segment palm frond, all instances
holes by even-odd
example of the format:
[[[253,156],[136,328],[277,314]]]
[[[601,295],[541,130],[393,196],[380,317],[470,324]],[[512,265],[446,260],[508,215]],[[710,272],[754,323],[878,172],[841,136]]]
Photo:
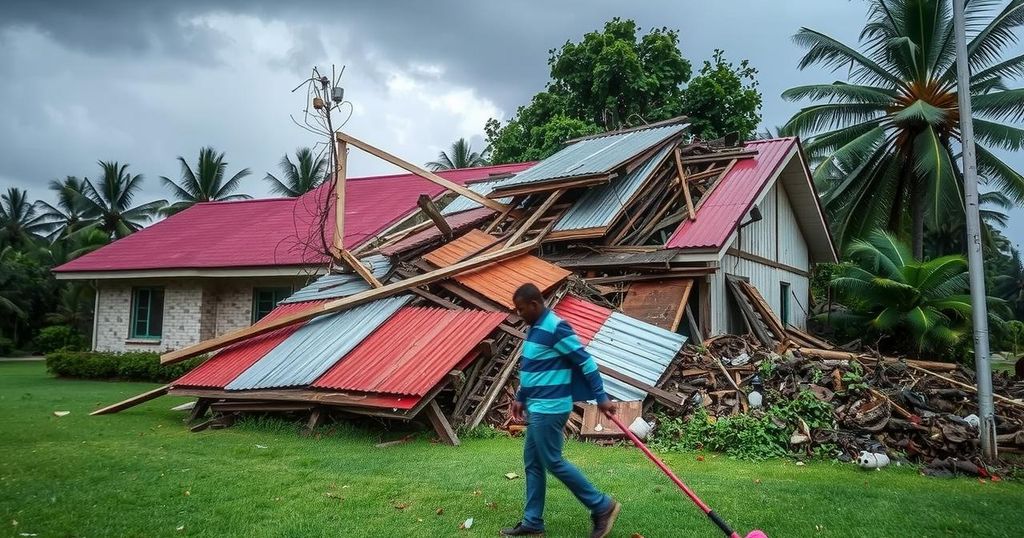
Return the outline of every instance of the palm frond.
[[[1011,167],[980,144],[975,144],[979,174],[985,178],[986,182],[994,186],[1001,192],[1008,196],[1017,204],[1024,204],[1024,177],[1018,171]]]
[[[788,132],[799,136],[812,135],[822,130],[839,128],[857,124],[876,119],[885,115],[887,106],[881,104],[873,103],[829,103],[805,107],[797,112],[787,123],[783,128]]]
[[[915,171],[922,180],[927,199],[926,212],[934,227],[939,227],[943,218],[947,218],[953,212],[963,212],[965,205],[961,183],[958,179],[959,175],[954,163],[949,149],[942,141],[933,127],[928,127],[914,140]]]
[[[977,95],[972,98],[972,105],[974,112],[984,117],[996,120],[1008,120],[1016,123],[1024,120],[1024,88],[1020,88]]]
[[[808,50],[798,65],[801,70],[815,64],[819,64],[834,71],[844,68],[852,68],[852,74],[855,81],[873,84],[884,81],[896,87],[902,87],[902,80],[856,50],[825,34],[806,28],[801,28],[794,37],[794,42]]]

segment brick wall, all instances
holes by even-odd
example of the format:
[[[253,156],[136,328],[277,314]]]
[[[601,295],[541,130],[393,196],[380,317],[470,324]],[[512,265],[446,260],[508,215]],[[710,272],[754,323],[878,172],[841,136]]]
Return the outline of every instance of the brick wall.
[[[262,279],[244,278],[135,280],[99,281],[95,345],[97,351],[162,351],[179,348],[250,325],[252,320],[253,289],[257,287],[303,286],[307,279],[299,277],[276,277]],[[164,303],[162,336],[159,341],[134,340],[130,338],[132,287],[161,285],[164,289]]]

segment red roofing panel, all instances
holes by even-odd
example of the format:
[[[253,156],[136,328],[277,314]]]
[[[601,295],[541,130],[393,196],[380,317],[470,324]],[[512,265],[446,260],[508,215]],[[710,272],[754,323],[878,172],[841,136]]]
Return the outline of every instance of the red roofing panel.
[[[708,196],[699,209],[695,220],[684,220],[666,244],[666,248],[722,248],[776,172],[796,145],[796,138],[783,138],[779,139],[751,141],[745,144],[747,148],[759,150],[755,158],[739,160]]]
[[[572,296],[565,296],[553,309],[555,313],[572,327],[584,346],[588,345],[595,335],[611,315],[611,310]]]
[[[571,272],[531,255],[525,254],[474,270],[459,274],[455,280],[493,301],[510,309],[515,308],[511,298],[518,287],[527,283],[534,283],[543,293],[568,277]],[[425,255],[423,259],[438,267],[444,267],[454,264],[486,247],[491,246],[498,239],[480,230],[471,230],[464,235]]]
[[[450,310],[437,308],[405,307],[394,315],[316,381],[312,387],[398,395],[423,396],[439,383],[453,369],[507,317],[504,313],[467,310]]]
[[[223,388],[240,374],[299,329],[304,324],[296,323],[227,347],[171,384],[175,386],[183,386],[217,388]],[[318,306],[327,301],[310,301],[301,303],[281,304],[254,325],[260,326],[287,315],[308,310]]]
[[[391,245],[379,249],[380,253],[385,255],[390,256],[427,244],[441,236],[440,230],[435,226],[431,227],[403,239]],[[445,218],[455,235],[471,227],[475,226],[495,213],[491,208],[481,207],[452,215]]]
[[[63,272],[282,266],[320,264],[327,261],[319,252],[321,245],[318,233],[332,233],[334,225],[327,225],[327,232],[322,232],[324,223],[333,223],[333,196],[329,196],[330,185],[326,184],[300,197],[201,203],[102,248],[55,268],[55,272]],[[397,222],[417,208],[416,202],[419,194],[438,195],[443,188],[413,174],[348,179],[346,183],[346,209],[345,246],[352,248]],[[529,167],[532,162],[437,172],[440,176],[460,184],[498,174],[514,173]],[[323,207],[329,207],[327,221],[320,217]]]

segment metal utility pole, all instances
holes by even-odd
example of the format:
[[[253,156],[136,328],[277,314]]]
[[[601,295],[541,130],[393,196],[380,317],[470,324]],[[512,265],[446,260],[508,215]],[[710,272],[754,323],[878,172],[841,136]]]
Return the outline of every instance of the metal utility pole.
[[[997,454],[991,367],[990,360],[988,321],[981,240],[978,195],[978,181],[970,86],[970,77],[965,28],[965,0],[953,0],[953,9],[960,127],[962,136],[962,150],[969,271],[974,337],[974,342],[982,456],[989,461],[995,461]]]

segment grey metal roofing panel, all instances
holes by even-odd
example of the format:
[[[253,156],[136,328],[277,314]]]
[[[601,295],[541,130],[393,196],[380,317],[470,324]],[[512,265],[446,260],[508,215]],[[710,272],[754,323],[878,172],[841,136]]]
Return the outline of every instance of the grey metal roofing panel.
[[[354,273],[339,273],[325,275],[299,290],[281,302],[281,304],[330,299],[344,297],[370,289],[370,285],[358,275]],[[384,278],[391,271],[391,264],[388,257],[381,255],[375,255],[360,259],[365,263],[370,265],[373,276],[378,279]]]
[[[460,195],[450,202],[442,211],[442,215],[449,215],[476,208],[483,207],[479,203]],[[495,186],[508,178],[499,179],[470,183],[466,185],[469,189],[483,196],[488,196]],[[511,200],[511,196],[497,200],[501,203],[509,203]]]
[[[655,326],[617,312],[613,312],[586,347],[596,362],[623,374],[651,385],[656,385],[686,341],[684,336]],[[648,396],[646,392],[604,375],[603,378],[606,393],[619,400],[641,400]]]
[[[499,186],[503,188],[563,178],[586,176],[609,173],[616,167],[686,129],[689,124],[675,124],[591,138],[574,143],[528,169],[510,178],[502,180]]]
[[[668,145],[626,176],[587,190],[566,212],[553,227],[553,231],[563,231],[605,227],[611,224],[614,219],[621,211],[625,205],[672,151],[673,145]]]
[[[229,390],[259,389],[308,385],[329,369],[408,302],[412,299],[412,295],[400,295],[379,300],[337,313],[315,318],[304,325],[251,366],[225,387]]]

